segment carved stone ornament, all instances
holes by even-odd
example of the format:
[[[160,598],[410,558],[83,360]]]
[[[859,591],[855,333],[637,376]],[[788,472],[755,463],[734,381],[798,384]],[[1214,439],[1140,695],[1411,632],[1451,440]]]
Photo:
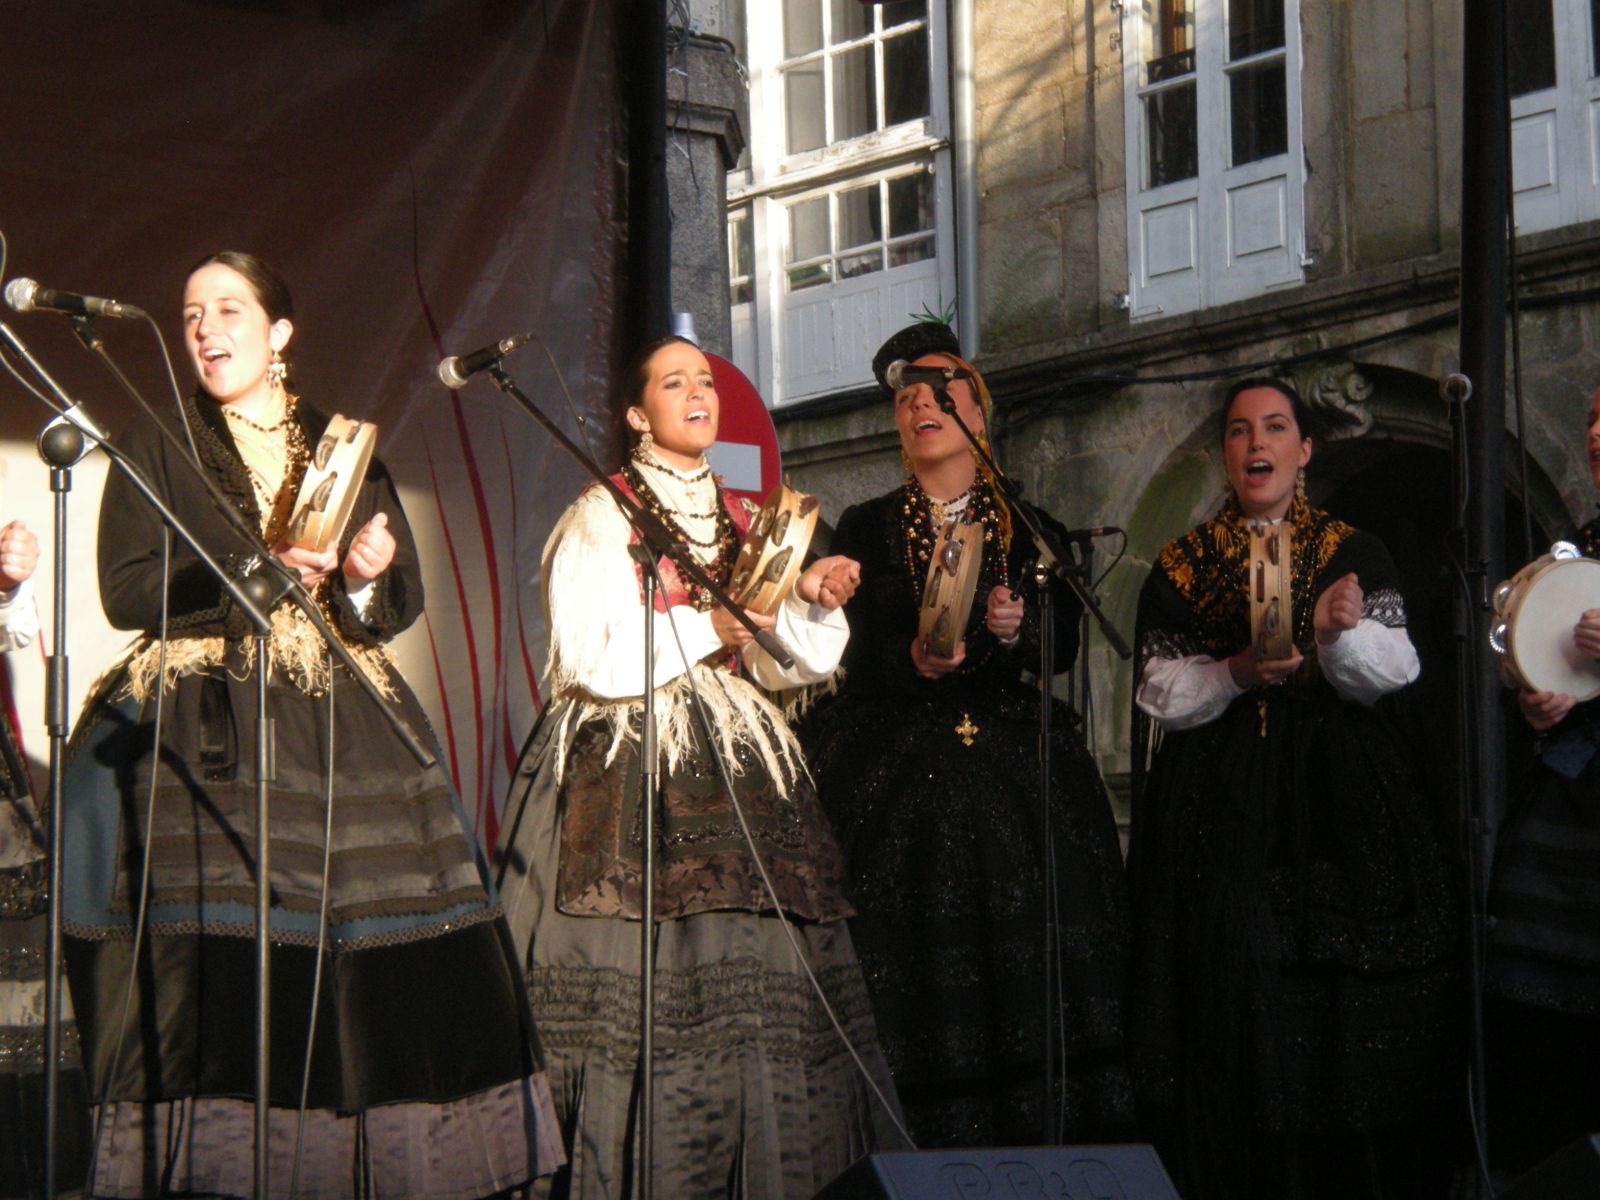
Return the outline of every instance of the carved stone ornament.
[[[1372,427],[1375,419],[1366,404],[1376,389],[1372,379],[1351,362],[1323,367],[1307,378],[1300,390],[1310,412],[1325,439],[1335,440],[1364,436]]]

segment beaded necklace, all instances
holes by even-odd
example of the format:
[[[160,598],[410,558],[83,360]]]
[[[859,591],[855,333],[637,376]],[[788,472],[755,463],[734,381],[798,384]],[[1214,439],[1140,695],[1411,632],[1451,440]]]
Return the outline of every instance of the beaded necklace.
[[[934,545],[939,532],[948,519],[961,518],[964,523],[978,523],[984,527],[985,569],[993,562],[1000,583],[1009,586],[1009,566],[1003,545],[1003,534],[998,502],[988,482],[980,476],[962,496],[950,501],[937,501],[928,495],[913,475],[908,476],[902,488],[902,517],[906,562],[913,588],[919,592],[926,576]]]
[[[303,430],[297,418],[297,396],[285,392],[283,415],[272,425],[262,425],[227,405],[221,406],[224,417],[250,431],[241,439],[252,447],[249,452],[237,437],[236,447],[245,466],[263,518],[263,537],[271,546],[282,538],[292,514],[292,510],[310,455]],[[282,457],[282,475],[276,484],[254,459],[262,452]]]
[[[693,551],[694,547],[714,551],[709,559],[700,559],[707,574],[720,585],[725,586],[739,547],[739,538],[723,499],[720,485],[715,485],[715,511],[704,516],[716,518],[716,536],[709,541],[694,538],[677,518],[682,514],[666,505],[632,462],[623,466],[621,473],[643,507],[672,529],[679,541]],[[711,593],[690,576],[684,575],[680,578],[692,604],[698,611],[709,611],[716,605]]]
[[[641,443],[632,449],[631,456],[634,463],[647,465],[685,483],[695,483],[706,479],[711,473],[710,463],[704,463],[697,471],[685,472],[673,467],[648,450]]]
[[[222,404],[222,412],[228,420],[240,423],[262,434],[273,434],[283,429],[293,416],[295,409],[295,397],[291,395],[285,397],[284,411],[277,422],[269,426],[260,424],[240,411],[234,405]]]

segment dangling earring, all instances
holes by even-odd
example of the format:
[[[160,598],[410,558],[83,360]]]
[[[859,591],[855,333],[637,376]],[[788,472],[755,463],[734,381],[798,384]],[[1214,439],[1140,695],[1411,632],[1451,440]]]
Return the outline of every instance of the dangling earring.
[[[267,369],[266,376],[270,386],[275,390],[281,388],[287,373],[287,367],[281,358],[279,352],[274,349],[272,360]]]
[[[904,475],[908,480],[914,476],[913,463],[903,446],[900,451],[900,458]]]
[[[1305,488],[1306,476],[1304,468],[1300,467],[1297,472],[1295,487],[1295,498],[1304,503],[1306,499],[1306,492]]]
[[[648,460],[654,441],[651,431],[647,429],[640,434],[632,452],[632,456],[636,461],[643,462]]]

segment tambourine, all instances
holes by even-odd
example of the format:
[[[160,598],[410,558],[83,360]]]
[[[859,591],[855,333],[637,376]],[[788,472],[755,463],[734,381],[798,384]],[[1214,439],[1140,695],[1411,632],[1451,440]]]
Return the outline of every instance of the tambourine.
[[[1292,603],[1292,548],[1290,527],[1286,521],[1271,524],[1251,523],[1249,529],[1248,583],[1250,607],[1251,639],[1257,661],[1288,659],[1294,654]]]
[[[733,570],[729,591],[741,607],[766,615],[774,613],[788,595],[801,571],[819,517],[819,502],[815,496],[801,493],[780,483],[766,498],[749,527]]]
[[[1600,695],[1600,664],[1583,654],[1574,643],[1573,630],[1584,611],[1600,606],[1600,561],[1582,557],[1577,548],[1569,543],[1556,543],[1551,552],[1536,559],[1495,589],[1492,603],[1498,620],[1489,633],[1490,646],[1499,654],[1502,679],[1510,686],[1571,695],[1581,702]]]
[[[312,452],[287,526],[286,539],[292,545],[321,552],[337,544],[351,515],[361,482],[365,478],[375,445],[377,430],[374,424],[334,415]]]
[[[983,524],[949,522],[942,527],[935,541],[924,585],[919,620],[919,630],[926,652],[945,658],[951,657],[964,636],[972,608],[981,565],[984,528]]]

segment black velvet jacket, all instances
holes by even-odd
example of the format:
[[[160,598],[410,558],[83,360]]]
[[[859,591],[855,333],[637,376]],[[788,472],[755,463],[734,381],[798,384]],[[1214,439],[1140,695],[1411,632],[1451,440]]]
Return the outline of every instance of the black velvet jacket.
[[[845,608],[852,632],[843,660],[846,675],[841,690],[847,693],[899,692],[920,695],[976,692],[988,696],[1011,690],[1032,691],[1020,674],[1039,669],[1040,608],[1032,586],[1030,565],[1036,555],[1026,528],[1017,520],[1007,562],[1011,584],[1027,600],[1018,643],[1004,647],[986,628],[987,594],[997,576],[987,561],[978,586],[965,636],[967,654],[961,668],[938,680],[926,680],[916,673],[909,650],[917,631],[923,580],[911,578],[907,565],[901,489],[846,509],[829,546],[832,553],[846,555],[861,562],[861,586]],[[1053,674],[1069,669],[1077,655],[1080,602],[1058,580],[1051,583],[1055,632]],[[1053,517],[1034,509],[1043,524],[1062,538],[1067,531]]]
[[[113,466],[103,495],[98,532],[98,567],[102,606],[113,627],[158,633],[162,592],[161,517],[119,470]],[[342,572],[335,571],[329,581],[329,608],[343,638],[354,644],[385,642],[412,624],[423,610],[423,588],[414,539],[387,469],[373,457],[339,547],[341,561],[355,535],[377,512],[385,512],[397,546],[392,564],[378,579],[363,621],[349,601]],[[156,490],[209,553],[236,573],[254,552],[218,513],[180,454],[148,417],[137,418],[116,444],[145,473]],[[169,602],[169,628],[175,635],[248,637],[250,624],[196,553],[174,537]],[[202,464],[253,530],[261,527],[261,517],[250,481],[218,403],[190,396],[184,401]],[[328,417],[301,401],[296,412],[308,445],[315,445],[328,424]]]

